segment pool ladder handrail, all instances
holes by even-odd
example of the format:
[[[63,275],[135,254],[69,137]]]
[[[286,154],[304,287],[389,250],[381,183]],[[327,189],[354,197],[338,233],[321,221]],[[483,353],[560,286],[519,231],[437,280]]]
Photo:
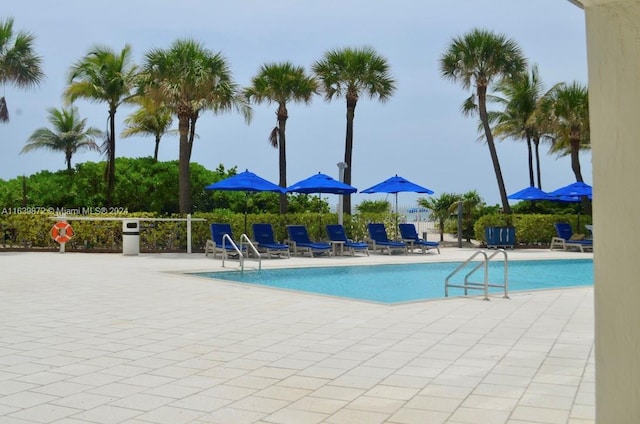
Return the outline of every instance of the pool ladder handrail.
[[[241,272],[245,271],[244,270],[244,262],[245,258],[242,252],[244,244],[248,245],[251,251],[258,262],[258,270],[261,270],[261,255],[255,246],[251,241],[246,234],[243,233],[240,237],[240,246],[238,246],[228,234],[224,234],[222,240],[223,249],[222,260],[222,267],[226,266],[225,265],[225,260],[227,255],[226,244],[228,242],[238,256]],[[247,255],[247,259],[251,258]]]
[[[484,300],[489,300],[488,293],[489,287],[493,287],[504,288],[504,298],[508,299],[508,255],[505,249],[498,249],[494,252],[489,257],[486,252],[482,250],[476,250],[473,254],[446,277],[445,282],[445,297],[448,297],[448,291],[449,287],[464,288],[464,294],[467,295],[469,290],[484,290]],[[495,284],[489,283],[488,274],[488,267],[489,261],[501,252],[504,257],[503,265],[504,273],[504,280],[503,284]],[[473,269],[468,272],[465,276],[463,285],[450,284],[449,281],[452,277],[465,267],[475,258],[480,255],[483,256],[483,260],[476,265]],[[469,282],[469,277],[482,267],[484,268],[484,283]]]

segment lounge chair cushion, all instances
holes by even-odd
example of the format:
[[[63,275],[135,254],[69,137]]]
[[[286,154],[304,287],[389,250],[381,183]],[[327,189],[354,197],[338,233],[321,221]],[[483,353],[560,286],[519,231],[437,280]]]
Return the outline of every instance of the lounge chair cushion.
[[[330,243],[320,242],[314,242],[310,240],[306,226],[302,225],[288,225],[287,229],[289,236],[289,243],[293,245],[294,254],[296,254],[299,249],[301,252],[308,251],[312,257],[314,253],[330,253],[331,247]]]
[[[368,250],[368,244],[361,242],[355,242],[347,238],[344,228],[341,224],[330,224],[325,227],[330,241],[335,242],[342,242],[344,247],[354,256],[355,251],[359,251],[358,250],[366,252],[367,256],[369,255]]]

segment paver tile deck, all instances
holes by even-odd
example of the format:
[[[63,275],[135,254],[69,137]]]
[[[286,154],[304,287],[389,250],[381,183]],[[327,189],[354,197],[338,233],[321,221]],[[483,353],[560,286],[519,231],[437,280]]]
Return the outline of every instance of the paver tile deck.
[[[545,423],[594,422],[593,287],[511,293],[511,299],[454,298],[387,305],[203,279],[184,273],[222,270],[220,260],[198,254],[144,254],[138,255],[35,252],[0,252],[3,274],[0,285],[0,422],[194,423],[419,422],[466,423]],[[465,260],[472,253],[469,249],[444,248],[441,255],[384,255],[277,259],[263,260],[262,268]],[[584,258],[593,254],[523,249],[508,252],[511,259]]]

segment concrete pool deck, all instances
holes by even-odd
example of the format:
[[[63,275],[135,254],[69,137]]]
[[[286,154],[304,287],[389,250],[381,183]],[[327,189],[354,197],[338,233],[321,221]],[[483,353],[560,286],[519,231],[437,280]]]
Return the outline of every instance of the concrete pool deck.
[[[475,423],[488,424],[561,423],[582,424],[594,422],[593,287],[514,293],[509,300],[494,295],[488,303],[476,297],[424,301],[390,306],[197,278],[182,273],[221,270],[221,261],[201,254],[143,254],[135,257],[112,254],[1,252],[0,308],[0,420],[3,424],[34,423],[352,423]],[[443,248],[441,254],[385,255],[276,259],[263,260],[263,268],[314,265],[404,263],[465,260],[472,249]],[[593,254],[525,249],[508,252],[510,259],[593,258]],[[230,261],[226,269],[237,269],[237,262]],[[255,262],[246,261],[246,268],[255,267]]]

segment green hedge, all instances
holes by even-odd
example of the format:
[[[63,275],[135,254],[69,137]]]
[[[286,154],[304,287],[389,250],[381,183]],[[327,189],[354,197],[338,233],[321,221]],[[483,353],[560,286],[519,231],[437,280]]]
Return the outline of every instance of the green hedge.
[[[74,237],[65,246],[66,251],[122,251],[122,222],[109,218],[186,218],[180,215],[162,216],[151,213],[82,215],[83,218],[97,218],[93,221],[75,220],[69,215],[69,221],[74,231]],[[55,222],[54,215],[43,213],[15,213],[0,215],[0,249],[58,250],[59,246],[51,237],[51,229]],[[307,213],[297,214],[246,214],[247,236],[252,237],[251,224],[256,223],[272,223],[276,239],[281,241],[287,238],[286,226],[292,224],[302,224],[307,226],[311,238],[315,239],[326,238],[324,225],[338,222],[337,213]],[[185,251],[187,235],[185,222],[180,222],[141,220],[140,225],[140,244],[142,252]],[[223,210],[213,212],[192,214],[192,218],[206,220],[192,222],[192,251],[203,251],[206,240],[210,239],[209,223],[229,223],[236,238],[245,231],[245,215]],[[366,222],[383,222],[387,225],[390,237],[394,235],[395,214],[380,214],[344,215],[344,225],[348,236],[357,240],[363,240],[367,237]]]
[[[587,233],[583,225],[591,223],[591,216],[580,216],[581,231],[576,231],[578,216],[574,215],[512,214],[483,215],[474,225],[475,240],[484,241],[485,228],[492,226],[514,226],[516,230],[516,242],[520,245],[547,245],[555,234],[554,222],[569,222],[577,233]],[[52,214],[38,213],[0,215],[0,249],[22,249],[57,250],[59,246],[51,237],[50,232],[55,221]],[[74,220],[71,216],[69,221],[73,228],[75,235],[65,248],[70,251],[122,251],[122,223],[118,221],[101,220],[91,221]],[[251,224],[256,223],[272,223],[277,241],[281,241],[287,238],[286,225],[302,224],[307,226],[311,239],[325,238],[324,225],[338,222],[337,214],[309,212],[296,214],[250,214],[246,215],[247,234],[252,237]],[[142,252],[186,251],[186,222],[151,221],[141,220],[140,246]],[[230,223],[236,239],[245,231],[245,215],[223,210],[213,212],[193,214],[193,218],[204,219],[204,222],[193,221],[192,226],[192,251],[203,251],[206,240],[210,239],[209,223]],[[348,237],[357,240],[365,240],[368,234],[366,228],[367,222],[384,222],[390,239],[397,236],[396,215],[388,213],[364,213],[344,216],[344,224]],[[105,218],[186,218],[179,215],[166,216],[150,213],[130,213],[132,214],[86,215],[82,217]]]
[[[578,215],[557,214],[553,215],[545,214],[516,214],[510,215],[498,214],[496,215],[487,215],[483,216],[477,220],[474,226],[475,239],[481,241],[485,242],[485,228],[497,226],[511,226],[515,227],[516,231],[515,235],[517,244],[524,245],[547,245],[556,234],[554,224],[558,222],[566,222],[570,223],[575,233],[587,234],[584,224],[591,224],[591,216],[580,215],[580,230],[578,230]]]

